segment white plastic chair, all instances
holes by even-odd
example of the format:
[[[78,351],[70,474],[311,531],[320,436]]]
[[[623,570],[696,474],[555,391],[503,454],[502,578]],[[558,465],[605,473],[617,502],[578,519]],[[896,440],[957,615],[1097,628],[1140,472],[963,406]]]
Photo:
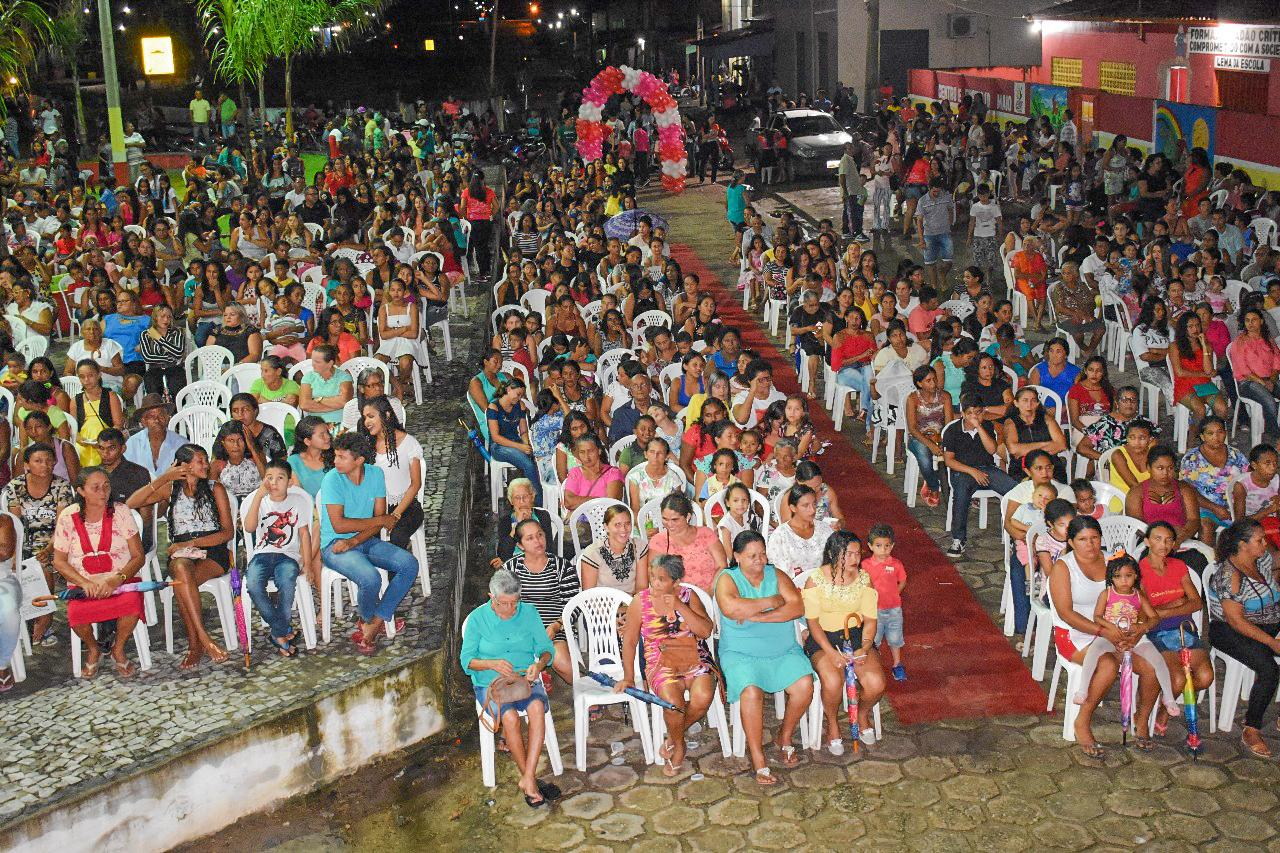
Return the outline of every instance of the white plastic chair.
[[[973,499],[978,501],[979,509],[979,529],[986,529],[988,517],[988,499],[994,498],[999,500],[1001,496],[993,490],[987,489],[979,489],[973,493]],[[949,532],[952,528],[953,502],[948,495],[945,527]],[[950,469],[942,464],[941,469],[944,475],[946,489],[950,493]],[[946,431],[961,422],[957,419],[944,426],[941,436],[945,437]],[[964,507],[961,511],[968,512],[968,507]],[[1001,516],[1001,524],[1003,521],[1003,516]]]
[[[294,607],[298,613],[299,626],[307,648],[313,651],[317,646],[316,625],[316,617],[311,587],[304,571],[300,567],[294,599]],[[244,563],[246,570],[243,574],[247,579],[247,568],[255,553],[254,531],[249,529],[246,522],[251,501],[246,499],[239,507],[238,516],[245,549]],[[249,646],[246,651],[251,651],[252,639],[252,622],[253,602],[246,588],[241,597],[242,613],[246,626],[250,626],[246,633]],[[296,486],[289,489],[290,493],[306,496],[306,491]],[[267,588],[268,592],[276,590],[274,582],[268,579]],[[314,542],[314,546],[318,548],[320,543]]]
[[[174,408],[180,412],[189,407],[207,407],[225,411],[229,408],[232,395],[230,388],[221,381],[207,380],[199,380],[188,384],[178,391],[174,399]]]
[[[1144,537],[1147,527],[1145,522],[1126,515],[1105,515],[1098,521],[1102,531],[1102,548],[1104,554],[1111,554],[1122,548],[1129,555],[1134,553],[1138,544]]]
[[[1053,631],[1052,615],[1047,599],[1047,580],[1034,564],[1027,568],[1026,576],[1030,608],[1024,640],[1023,656],[1032,656],[1032,677],[1037,681],[1043,680],[1046,670],[1049,649]],[[1027,543],[1034,543],[1037,537],[1045,535],[1047,530],[1043,522],[1037,522],[1030,527],[1027,533]]]
[[[1095,493],[1097,504],[1103,506],[1105,511],[1104,518],[1111,515],[1117,515],[1122,513],[1126,497],[1126,493],[1110,483],[1095,480],[1089,482]],[[1120,510],[1112,510],[1112,501],[1119,501]]]
[[[646,763],[654,763],[655,752],[644,704],[638,699],[599,684],[582,673],[584,668],[620,679],[623,674],[621,643],[617,627],[618,613],[632,602],[631,597],[619,590],[605,587],[598,587],[575,594],[563,607],[563,622],[574,672],[572,685],[575,728],[575,756],[577,770],[585,772],[590,708],[615,704],[629,705],[632,724],[640,736]],[[639,680],[638,652],[633,670]]]
[[[496,741],[494,732],[490,731],[480,719],[485,714],[481,702],[475,702],[479,734],[483,784],[490,788],[496,787]],[[563,764],[553,718],[549,706],[545,711],[545,727],[544,744],[553,775],[558,776],[563,773]],[[468,614],[462,625],[462,635],[465,639],[468,624],[472,614]],[[527,717],[526,712],[520,712],[520,716]]]
[[[135,625],[132,635],[139,661],[139,669],[143,671],[150,670],[153,665],[150,648],[149,634],[145,619],[139,619]],[[82,665],[83,645],[79,637],[74,631],[70,631],[70,647],[73,676],[78,679],[82,677]],[[22,653],[20,648],[15,651],[15,658],[20,657]],[[97,624],[93,628],[93,635],[97,637]],[[15,669],[15,681],[19,681],[24,679],[17,678]],[[25,667],[22,675],[25,679]]]
[[[224,371],[221,377],[221,382],[233,393],[248,393],[254,382],[261,378],[261,365],[252,363],[236,364]]]
[[[188,382],[203,380],[219,381],[224,373],[236,362],[232,353],[227,348],[216,345],[207,345],[199,347],[187,355],[185,361],[185,369]]]
[[[385,388],[390,389],[391,385],[390,369],[388,364],[376,358],[365,356],[354,356],[339,366],[352,377],[353,382],[358,380],[359,374],[364,370],[370,368],[378,369],[382,374]]]
[[[191,442],[203,447],[207,453],[212,453],[213,443],[221,426],[228,421],[229,417],[225,410],[207,406],[192,406],[176,412],[170,423],[171,429]]]
[[[83,386],[78,376],[72,375],[60,377],[59,381],[63,390],[69,397],[73,398],[83,390]]]
[[[49,339],[43,336],[33,335],[17,343],[14,348],[17,352],[23,355],[28,364],[34,359],[47,354]]]
[[[1066,673],[1065,693],[1063,715],[1063,739],[1070,742],[1075,742],[1074,723],[1081,707],[1073,700],[1079,689],[1083,671],[1083,666],[1057,655],[1048,695],[1047,711],[1053,712],[1060,675]],[[1051,588],[1047,588],[1048,605],[1051,615],[1054,609],[1054,605]]]
[[[211,595],[215,603],[227,651],[236,651],[239,647],[234,618],[232,600],[232,591],[228,573],[209,580],[200,585],[199,592]],[[172,655],[174,638],[173,619],[174,592],[171,586],[160,591],[160,597],[164,613],[166,651]]]
[[[635,434],[621,437],[609,448],[608,453],[609,464],[616,467],[620,456],[623,451],[635,443],[636,439]]]
[[[1242,396],[1239,392],[1239,383],[1236,379],[1236,373],[1232,358],[1233,354],[1234,340],[1226,348],[1226,356],[1231,367],[1232,383],[1234,387],[1236,401],[1232,409],[1232,415],[1230,425],[1230,433],[1233,437],[1237,431],[1242,407],[1248,418],[1252,436],[1252,446],[1262,444],[1265,422],[1262,405],[1256,401]]]
[[[885,440],[885,450],[887,473],[893,475],[896,463],[898,433],[906,430],[906,420],[904,408],[905,399],[914,389],[910,382],[895,382],[888,384],[877,381],[877,390],[880,396],[875,402],[874,411],[879,415],[874,419],[871,461],[874,464],[882,436]],[[843,416],[843,405],[836,415]]]

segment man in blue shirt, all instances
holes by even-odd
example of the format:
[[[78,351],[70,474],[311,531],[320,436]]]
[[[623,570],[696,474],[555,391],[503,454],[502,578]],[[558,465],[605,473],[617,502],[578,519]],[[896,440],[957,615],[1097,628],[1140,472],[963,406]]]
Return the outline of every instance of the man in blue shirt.
[[[351,639],[362,654],[373,654],[376,637],[385,632],[392,636],[404,629],[404,620],[394,618],[395,609],[407,594],[419,574],[419,565],[410,553],[380,538],[381,531],[395,526],[399,516],[387,512],[385,477],[382,470],[364,461],[373,454],[367,438],[355,433],[347,433],[334,440],[334,469],[325,475],[320,490],[320,529],[323,564],[355,583],[358,589],[357,604],[359,624]],[[385,593],[381,592],[382,581],[378,569],[386,570],[389,580]]]
[[[132,291],[122,290],[117,299],[117,312],[106,316],[103,322],[103,336],[118,343],[123,351],[124,373],[122,399],[131,400],[142,381],[145,373],[145,364],[137,349],[138,342],[150,325],[150,318],[142,314],[136,295]]]
[[[169,405],[161,394],[154,393],[144,396],[135,416],[144,428],[130,436],[125,444],[124,459],[143,467],[153,480],[171,468],[174,462],[176,451],[188,441],[184,437],[168,429],[172,412]]]

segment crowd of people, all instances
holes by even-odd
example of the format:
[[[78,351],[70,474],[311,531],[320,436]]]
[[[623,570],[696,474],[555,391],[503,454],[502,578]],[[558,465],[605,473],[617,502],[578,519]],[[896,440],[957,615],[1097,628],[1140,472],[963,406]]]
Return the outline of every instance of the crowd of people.
[[[209,623],[201,595],[228,583],[230,568],[238,567],[245,595],[265,622],[270,653],[290,658],[314,643],[313,619],[329,633],[330,617],[319,606],[352,585],[354,649],[366,655],[404,629],[403,602],[417,580],[429,591],[423,533],[424,451],[406,425],[406,409],[423,403],[422,385],[430,383],[431,330],[448,338],[449,311],[464,308],[466,282],[489,275],[490,249],[501,206],[471,152],[475,116],[448,109],[452,101],[422,115],[411,133],[378,132],[346,143],[310,178],[296,148],[285,146],[240,160],[234,116],[213,129],[178,177],[141,158],[127,187],[88,169],[31,182],[25,178],[59,150],[58,128],[37,129],[30,159],[0,175],[5,221],[0,271],[1,403],[10,428],[0,431],[0,611],[0,692],[14,688],[32,651],[36,661],[67,641],[56,606],[23,619],[35,594],[68,594],[66,622],[85,649],[76,675],[91,679],[108,658],[118,678],[133,678],[144,655],[129,658],[127,644],[139,623],[157,625],[157,602],[178,610],[188,642],[180,668],[223,662],[238,642],[234,625]],[[135,589],[139,581],[173,581],[161,591]]]
[[[1280,544],[1276,381],[1280,366],[1270,292],[1280,281],[1273,248],[1275,198],[1229,166],[1211,167],[1201,149],[1144,158],[1121,138],[1101,149],[1082,144],[1075,123],[999,126],[974,102],[882,110],[883,135],[871,153],[850,145],[838,173],[846,216],[807,227],[787,211],[767,222],[734,174],[724,201],[743,307],[760,313],[794,354],[803,393],[787,396],[774,387],[773,367],[719,316],[725,297],[671,257],[671,237],[659,218],[637,213],[631,234],[606,228],[608,215],[637,206],[626,182],[636,173],[627,128],[643,127],[643,108],[624,101],[603,163],[526,172],[517,183],[504,271],[494,289],[493,340],[467,393],[498,484],[507,481],[508,508],[497,503],[497,572],[460,660],[522,767],[521,787],[531,807],[550,797],[525,757],[541,749],[539,718],[559,682],[570,682],[568,607],[602,586],[625,593],[630,603],[619,623],[618,689],[639,684],[685,709],[664,712],[657,755],[671,775],[685,759],[680,733],[720,697],[735,707],[758,782],[774,782],[762,745],[762,703],[767,694],[786,694],[774,744],[783,767],[798,762],[794,731],[811,702],[824,706],[828,730],[805,745],[844,752],[836,724],[845,665],[853,665],[865,695],[858,712],[862,744],[876,740],[868,715],[891,676],[907,678],[901,604],[909,569],[892,557],[894,532],[868,518],[847,518],[822,475],[814,406],[840,406],[870,447],[877,434],[900,433],[908,461],[907,501],[948,506],[951,559],[966,558],[972,504],[1000,498],[1011,632],[1029,654],[1032,606],[1047,610],[1062,666],[1078,666],[1074,739],[1090,759],[1106,753],[1093,734],[1093,711],[1116,681],[1123,652],[1132,651],[1140,682],[1134,744],[1143,751],[1166,732],[1185,678],[1178,654],[1186,642],[1195,689],[1212,688],[1209,643],[1256,673],[1241,738],[1250,753],[1267,756],[1260,718],[1276,692],[1280,581],[1273,576],[1271,550]],[[519,672],[540,689],[507,703],[486,692],[491,671]],[[1231,445],[1233,409],[1254,432],[1252,450]],[[953,278],[954,235],[967,229],[969,263]],[[529,637],[514,641],[513,618]]]

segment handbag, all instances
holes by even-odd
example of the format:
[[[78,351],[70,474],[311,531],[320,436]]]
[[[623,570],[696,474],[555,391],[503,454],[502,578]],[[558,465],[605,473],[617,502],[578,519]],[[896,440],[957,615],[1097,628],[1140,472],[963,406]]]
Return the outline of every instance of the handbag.
[[[691,635],[682,635],[664,638],[659,644],[659,662],[661,666],[676,674],[686,673],[701,663],[698,646],[697,638]]]
[[[531,695],[531,685],[528,679],[518,674],[500,675],[491,682],[486,689],[480,719],[485,728],[492,733],[496,733],[500,725],[500,715],[503,705],[528,699]]]
[[[93,549],[82,514],[78,511],[72,515],[73,526],[80,540],[83,552],[81,569],[88,574],[99,574],[112,572],[114,567],[110,552],[113,532],[113,507],[109,504],[102,520],[102,527],[97,550]]]

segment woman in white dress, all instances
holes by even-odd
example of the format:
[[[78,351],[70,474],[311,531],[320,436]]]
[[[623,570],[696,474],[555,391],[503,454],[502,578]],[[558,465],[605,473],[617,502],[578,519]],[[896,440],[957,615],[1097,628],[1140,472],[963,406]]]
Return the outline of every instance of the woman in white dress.
[[[421,352],[420,331],[417,301],[407,301],[405,284],[398,279],[393,279],[386,287],[387,297],[378,312],[378,329],[380,344],[375,354],[378,359],[388,363],[395,362],[397,370],[392,372],[393,392],[403,401],[408,388],[412,387],[412,374]]]
[[[817,506],[817,493],[811,488],[801,484],[792,487],[786,494],[785,501],[791,509],[790,519],[771,532],[767,541],[767,555],[770,563],[794,579],[804,572],[818,568],[822,564],[823,548],[833,529],[830,524],[815,521]]]
[[[10,328],[14,344],[19,344],[30,338],[46,337],[51,333],[53,326],[52,307],[47,303],[35,300],[35,288],[27,281],[17,281],[12,288],[12,301],[5,308],[4,314]]]

